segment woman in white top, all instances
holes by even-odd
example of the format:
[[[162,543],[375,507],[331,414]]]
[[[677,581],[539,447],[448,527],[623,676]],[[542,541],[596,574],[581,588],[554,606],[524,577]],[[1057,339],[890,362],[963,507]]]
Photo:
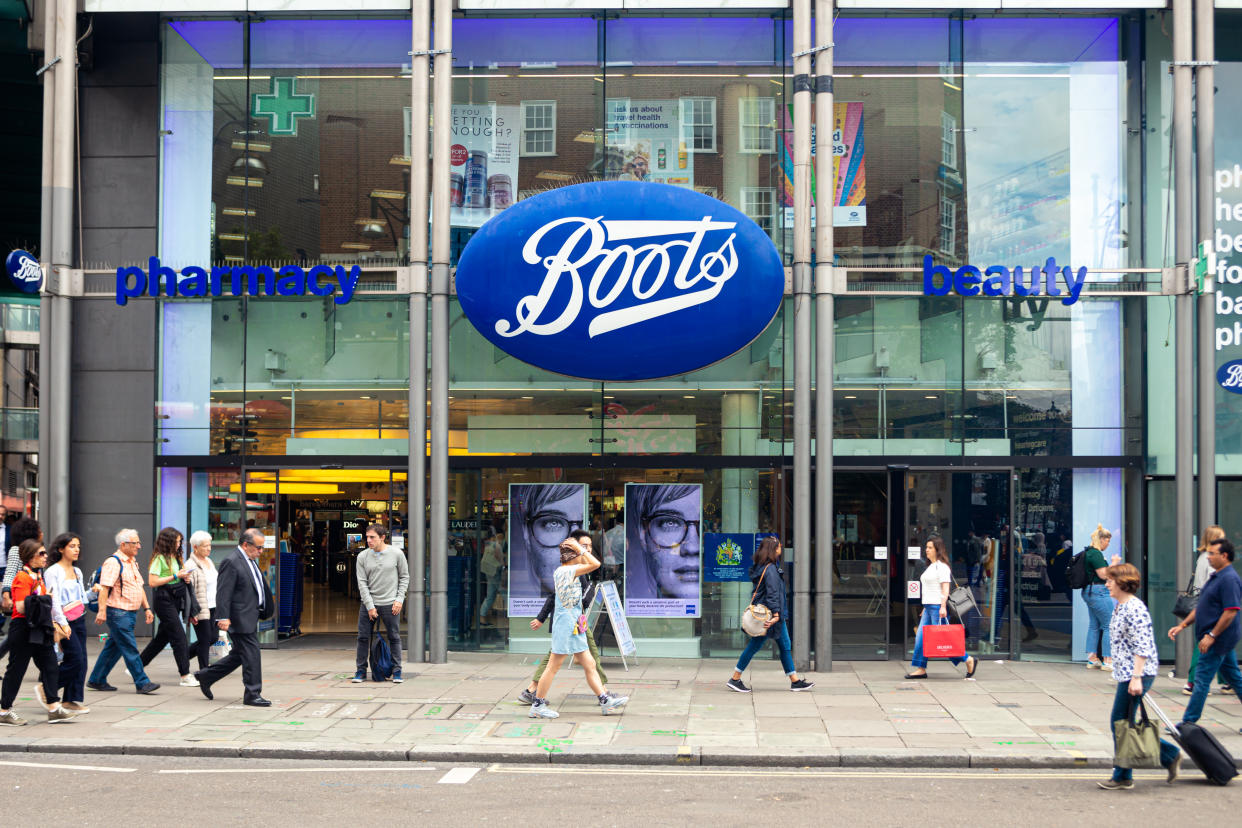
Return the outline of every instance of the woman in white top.
[[[205,669],[209,666],[210,645],[216,641],[216,593],[218,572],[210,557],[212,545],[212,538],[207,532],[200,530],[191,534],[189,541],[191,552],[184,566],[190,573],[190,582],[200,609],[198,614],[191,620],[195,627],[197,639],[197,656],[200,670]]]
[[[910,674],[906,674],[905,679],[927,679],[927,659],[923,653],[923,630],[925,626],[946,624],[948,598],[953,580],[943,539],[938,536],[934,536],[926,542],[925,551],[929,564],[920,577],[923,610],[916,636]],[[967,666],[966,679],[973,678],[978,664],[977,658],[968,655],[950,660],[956,665],[965,662]]]
[[[63,533],[54,539],[43,575],[45,586],[52,598],[54,618],[57,624],[66,626],[70,635],[59,643],[64,658],[60,666],[58,684],[64,708],[77,713],[88,713],[89,709],[84,703],[84,687],[87,675],[86,628],[86,601],[85,582],[80,569],[75,565],[81,554],[81,539],[76,533]]]

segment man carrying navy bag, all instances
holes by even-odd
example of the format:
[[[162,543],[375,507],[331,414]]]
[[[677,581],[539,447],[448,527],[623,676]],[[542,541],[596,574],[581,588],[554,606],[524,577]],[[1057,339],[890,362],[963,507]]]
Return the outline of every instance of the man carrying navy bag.
[[[358,624],[358,640],[356,656],[356,672],[352,681],[357,684],[366,680],[368,658],[371,651],[371,637],[378,618],[386,633],[393,664],[391,679],[394,683],[402,683],[402,646],[399,626],[404,597],[409,587],[409,570],[405,556],[386,543],[387,533],[385,528],[377,523],[366,528],[365,539],[368,548],[359,554],[356,561],[356,577],[361,600]]]

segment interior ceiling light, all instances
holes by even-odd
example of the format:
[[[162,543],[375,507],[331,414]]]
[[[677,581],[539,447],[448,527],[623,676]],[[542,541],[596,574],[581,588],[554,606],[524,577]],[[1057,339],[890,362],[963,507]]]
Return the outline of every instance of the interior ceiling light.
[[[361,218],[356,220],[356,224],[360,235],[364,238],[371,239],[377,239],[382,238],[387,235],[387,229],[384,223],[376,218]]]
[[[341,243],[341,248],[346,249],[362,251],[369,251],[371,247],[370,243],[350,242]]]
[[[231,144],[232,149],[244,152],[248,150],[252,152],[271,152],[271,144],[267,142],[233,140]]]
[[[370,198],[381,199],[404,200],[407,194],[403,191],[384,189],[377,189],[370,192]]]
[[[222,209],[222,215],[241,217],[255,217],[257,212],[253,209],[232,207],[227,207]]]
[[[247,170],[253,175],[265,175],[268,171],[267,165],[260,156],[253,155],[241,155],[233,163],[232,167],[234,172],[238,174],[245,174]]]
[[[572,180],[576,177],[573,174],[550,170],[543,170],[536,174],[536,179],[550,180],[555,181],[567,181]]]
[[[226,183],[233,186],[245,186],[259,188],[263,186],[263,180],[259,178],[240,176],[227,176]]]

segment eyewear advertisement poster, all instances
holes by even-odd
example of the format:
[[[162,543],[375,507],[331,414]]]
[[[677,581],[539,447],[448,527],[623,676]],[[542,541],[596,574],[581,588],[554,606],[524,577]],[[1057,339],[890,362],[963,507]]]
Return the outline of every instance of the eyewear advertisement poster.
[[[862,102],[835,102],[832,143],[834,178],[833,225],[839,227],[865,226],[867,222],[865,152]],[[788,227],[792,227],[794,198],[793,177],[794,138],[792,118],[792,104],[782,114],[781,162],[784,174],[783,193],[784,223]],[[812,201],[819,184],[812,173]],[[812,155],[816,152],[817,128],[812,137]]]
[[[700,616],[701,602],[702,548],[700,535],[702,486],[698,484],[625,484],[626,539],[625,592],[625,613],[631,617],[674,618],[696,618]]]
[[[518,174],[519,107],[489,104],[459,104],[452,107],[452,133],[450,182],[451,224],[455,226],[479,227],[491,217],[512,204],[516,198]]]
[[[681,103],[677,100],[608,99],[606,118],[606,146],[605,171],[608,178],[649,181],[693,188],[694,180],[693,168],[694,154],[687,149],[687,139],[682,130]]]
[[[513,617],[532,617],[537,615],[547,596],[554,593],[553,575],[559,564],[559,545],[573,530],[583,528],[586,519],[588,487],[586,483],[540,484],[509,484],[510,509],[508,530],[509,548],[509,573],[508,616]]]

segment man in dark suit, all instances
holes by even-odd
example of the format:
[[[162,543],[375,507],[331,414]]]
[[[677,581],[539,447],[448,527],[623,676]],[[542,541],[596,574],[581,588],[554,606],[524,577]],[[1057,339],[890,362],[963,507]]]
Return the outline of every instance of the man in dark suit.
[[[231,653],[215,664],[194,674],[204,695],[209,699],[214,699],[210,687],[241,665],[245,690],[244,705],[267,707],[272,703],[261,696],[262,684],[260,650],[257,637],[259,620],[272,618],[275,609],[273,596],[255,561],[261,554],[265,540],[262,531],[252,528],[243,532],[237,550],[220,565],[217,584],[217,626],[229,633],[232,643]]]

